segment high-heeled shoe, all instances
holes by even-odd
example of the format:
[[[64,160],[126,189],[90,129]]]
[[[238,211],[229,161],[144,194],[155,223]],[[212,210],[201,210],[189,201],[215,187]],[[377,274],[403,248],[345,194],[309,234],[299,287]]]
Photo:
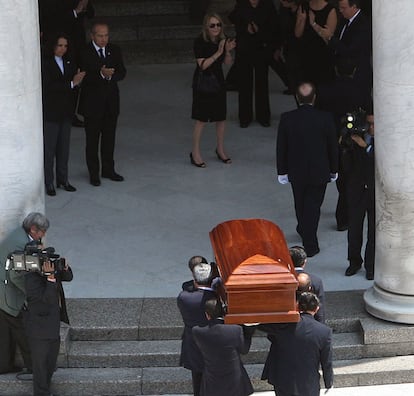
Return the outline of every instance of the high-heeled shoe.
[[[197,167],[201,168],[205,168],[206,166],[207,165],[203,162],[201,163],[197,163],[194,161],[192,153],[189,154],[190,158],[191,164]]]
[[[220,156],[216,148],[215,152],[217,156],[217,158],[221,161],[226,164],[231,164],[232,162],[231,158],[227,158],[225,159]]]

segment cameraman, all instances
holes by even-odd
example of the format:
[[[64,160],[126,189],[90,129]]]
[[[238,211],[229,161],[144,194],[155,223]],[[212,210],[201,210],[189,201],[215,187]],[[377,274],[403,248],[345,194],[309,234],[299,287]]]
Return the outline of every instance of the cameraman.
[[[21,369],[14,366],[16,345],[17,344],[21,351],[26,372],[31,372],[31,360],[30,353],[23,326],[23,311],[25,308],[25,302],[26,296],[24,282],[24,273],[16,271],[6,271],[5,266],[9,254],[17,250],[23,251],[27,243],[31,241],[37,241],[40,243],[46,232],[49,227],[49,221],[42,213],[32,212],[24,219],[23,224],[8,235],[0,245],[0,348],[1,352],[0,357],[0,373],[18,371]]]
[[[64,281],[70,281],[74,278],[71,269],[66,263],[61,270],[57,271],[54,268],[59,266],[48,260],[43,263],[42,272],[28,272],[25,276],[25,283],[28,307],[24,315],[26,332],[31,351],[33,372],[33,396],[50,396],[50,388],[51,378],[55,370],[60,344],[60,320],[69,323],[66,311],[65,299],[61,282]]]
[[[358,272],[362,265],[363,260],[361,254],[363,239],[363,225],[366,214],[368,219],[367,236],[364,258],[364,264],[366,272],[366,280],[374,280],[375,242],[375,181],[374,158],[374,116],[370,114],[366,116],[368,132],[362,136],[359,134],[350,134],[351,143],[344,153],[344,166],[347,173],[347,182],[346,189],[347,193],[349,224],[348,233],[348,254],[349,266],[344,275],[351,276]],[[345,142],[341,142],[341,147],[344,143]]]

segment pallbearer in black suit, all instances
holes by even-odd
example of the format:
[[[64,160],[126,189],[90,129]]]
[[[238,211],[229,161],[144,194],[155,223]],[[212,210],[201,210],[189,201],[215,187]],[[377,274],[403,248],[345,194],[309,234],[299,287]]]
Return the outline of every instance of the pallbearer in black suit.
[[[308,273],[305,269],[306,264],[307,260],[307,256],[305,251],[303,247],[299,246],[294,246],[288,249],[297,274],[305,273],[309,275],[311,282],[311,290],[319,299],[319,310],[315,315],[315,319],[321,323],[325,323],[325,297],[323,283],[321,278],[317,275]]]
[[[66,56],[68,48],[68,38],[63,34],[58,34],[52,39],[49,53],[42,60],[42,82],[44,150],[44,171],[46,191],[48,195],[52,196],[56,195],[54,184],[54,174],[53,170],[54,160],[56,157],[56,186],[72,192],[77,190],[68,182],[68,167],[70,140],[71,124],[75,108],[75,97],[74,92],[82,81],[86,73],[77,71],[74,63]]]
[[[318,309],[319,300],[313,293],[305,292],[299,298],[298,306],[301,313],[300,321],[296,323],[260,325],[260,329],[268,333],[268,337],[271,342],[271,346],[262,375],[262,379],[267,379],[269,383],[273,385],[277,396],[320,396],[320,378],[319,369],[321,365],[325,387],[329,390],[333,385],[332,348],[332,330],[325,325],[315,320],[314,316]]]
[[[217,299],[207,300],[205,306],[205,310],[208,321],[208,325],[203,327],[199,326],[193,327],[192,332],[195,342],[200,350],[205,362],[201,386],[200,396],[247,396],[253,394],[253,388],[247,373],[240,358],[240,354],[247,354],[250,348],[252,334],[248,328],[243,329],[240,325],[224,325],[222,306]]]
[[[297,222],[297,231],[301,237],[308,257],[313,256],[319,252],[319,246],[317,236],[317,231],[320,215],[320,210],[324,197],[327,183],[336,180],[338,168],[338,146],[333,118],[329,113],[315,109],[313,105],[316,97],[314,84],[308,83],[302,83],[297,90],[296,97],[299,104],[299,108],[281,115],[278,131],[277,142],[277,163],[278,179],[281,184],[291,183],[294,199]]]
[[[86,158],[91,184],[95,186],[100,186],[100,174],[102,169],[102,177],[117,181],[124,181],[123,177],[114,171],[114,155],[115,135],[120,106],[119,90],[117,82],[125,78],[126,70],[119,47],[109,43],[109,29],[106,23],[95,23],[92,27],[91,42],[82,53],[80,68],[87,73],[82,86],[80,105],[80,112],[85,118],[86,146]],[[98,153],[99,143],[101,159]]]
[[[192,371],[193,396],[200,396],[200,388],[204,366],[204,360],[202,355],[194,340],[191,329],[195,326],[206,326],[208,322],[204,310],[206,300],[217,298],[216,294],[211,285],[213,279],[214,273],[210,264],[208,264],[206,259],[200,256],[195,256],[190,259],[189,264],[193,277],[193,286],[187,282],[183,285],[183,290],[177,298],[177,305],[180,311],[185,326],[182,336],[182,342],[180,360],[180,365]]]
[[[66,312],[65,298],[61,281],[71,281],[73,277],[72,271],[69,266],[65,266],[64,270],[55,273],[54,265],[47,260],[42,267],[43,272],[29,272],[25,277],[25,284],[28,308],[24,317],[26,334],[28,339],[32,357],[33,375],[33,396],[49,396],[50,392],[51,378],[56,368],[56,364],[60,345],[60,321],[69,322]]]

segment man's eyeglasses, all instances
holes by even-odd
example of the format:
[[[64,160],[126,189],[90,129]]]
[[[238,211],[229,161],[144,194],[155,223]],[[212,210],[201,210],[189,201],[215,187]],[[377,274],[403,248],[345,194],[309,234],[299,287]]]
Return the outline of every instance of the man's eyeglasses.
[[[220,28],[222,27],[222,23],[211,23],[209,26],[210,29],[212,29],[216,27]]]

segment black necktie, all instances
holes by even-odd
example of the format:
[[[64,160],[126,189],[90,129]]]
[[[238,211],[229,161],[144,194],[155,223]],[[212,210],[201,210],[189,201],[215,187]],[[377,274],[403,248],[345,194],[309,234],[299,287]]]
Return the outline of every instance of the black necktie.
[[[101,59],[105,59],[104,53],[103,52],[103,48],[99,48],[98,53],[99,51],[99,55]]]

